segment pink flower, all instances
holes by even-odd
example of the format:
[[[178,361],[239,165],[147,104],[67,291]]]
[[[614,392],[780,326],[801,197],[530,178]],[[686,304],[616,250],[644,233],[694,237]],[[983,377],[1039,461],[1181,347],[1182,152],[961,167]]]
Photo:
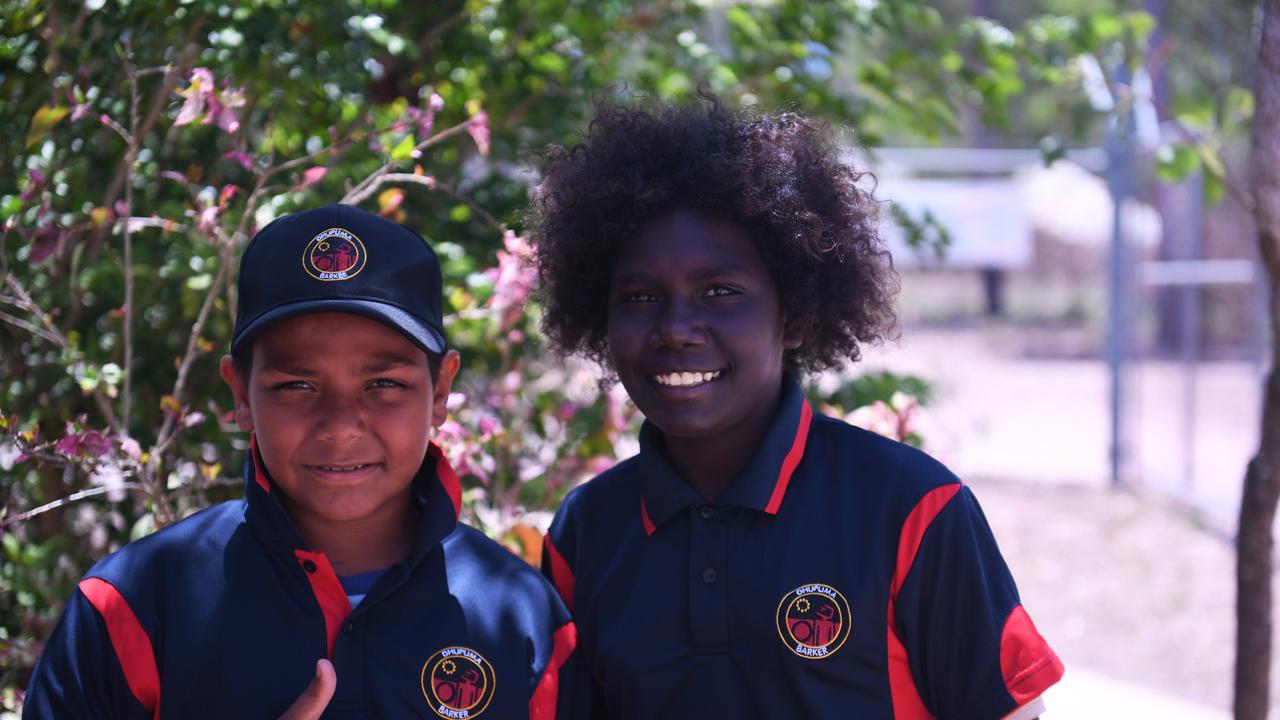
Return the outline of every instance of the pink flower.
[[[37,196],[43,189],[46,183],[46,176],[40,170],[32,169],[30,172],[28,182],[20,194],[20,200],[25,202]]]
[[[239,150],[233,150],[226,153],[223,158],[234,161],[247,171],[251,171],[254,166],[254,158],[246,152]]]
[[[110,451],[111,447],[111,442],[97,430],[89,430],[82,432],[69,434],[55,443],[54,450],[64,455],[76,457],[98,457]],[[74,429],[72,425],[68,424],[69,431]]]
[[[234,111],[247,103],[242,89],[227,87],[225,83],[222,89],[218,91],[212,72],[206,67],[192,69],[189,86],[177,92],[185,100],[174,122],[175,126],[183,126],[202,118],[201,125],[215,124],[225,132],[234,133],[239,129],[240,123]]]
[[[211,234],[216,226],[220,212],[219,206],[215,205],[211,205],[200,210],[197,214],[197,226],[200,231],[206,234]]]
[[[296,190],[302,190],[310,187],[322,181],[327,174],[329,168],[322,166],[316,166],[304,171],[302,182],[297,186]]]
[[[205,113],[206,106],[213,93],[214,83],[212,72],[207,68],[199,67],[192,70],[188,87],[178,91],[178,95],[184,98],[184,102],[174,122],[174,126],[182,126],[192,123]]]
[[[490,137],[487,113],[480,112],[470,118],[467,122],[467,131],[472,138],[482,156],[487,156],[490,149]]]
[[[522,308],[531,294],[537,280],[537,270],[533,263],[534,249],[527,239],[508,230],[504,234],[503,240],[506,250],[497,252],[498,266],[487,269],[484,274],[494,284],[494,290],[486,306],[500,314],[512,310]],[[518,312],[503,318],[503,328],[509,328],[518,318]]]
[[[121,451],[130,458],[135,461],[140,461],[142,452],[139,442],[135,439],[130,437],[126,437],[120,440]]]

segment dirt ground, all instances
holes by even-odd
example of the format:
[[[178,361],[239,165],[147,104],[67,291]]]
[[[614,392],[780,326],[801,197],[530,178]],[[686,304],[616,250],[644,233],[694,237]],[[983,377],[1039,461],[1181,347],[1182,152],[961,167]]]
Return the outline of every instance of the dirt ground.
[[[1026,608],[1068,667],[1061,692],[1074,706],[1048,710],[1047,718],[1159,717],[1168,719],[1228,718],[1234,658],[1234,526],[1244,468],[1257,443],[1259,367],[1240,359],[1200,363],[1191,385],[1175,362],[1146,359],[1134,363],[1128,383],[1129,411],[1123,424],[1128,441],[1128,490],[1110,489],[1109,378],[1105,363],[1086,342],[1070,352],[1043,350],[1067,343],[1063,329],[975,321],[955,326],[906,324],[900,342],[868,351],[861,369],[916,373],[934,383],[934,399],[921,413],[918,423],[927,448],[975,488],[1018,582]],[[1280,709],[1280,663],[1274,663],[1273,706]],[[1112,700],[1127,699],[1134,711],[1119,712]]]
[[[1192,516],[1157,495],[1117,491],[1081,485],[1034,484],[972,479],[972,485],[986,512],[1020,588],[1022,599],[1041,631],[1063,659],[1069,671],[1085,671],[1226,711],[1230,707],[1234,634],[1234,564],[1232,544],[1217,531],[1200,526]],[[1280,707],[1280,675],[1278,671],[1272,684],[1276,707]]]

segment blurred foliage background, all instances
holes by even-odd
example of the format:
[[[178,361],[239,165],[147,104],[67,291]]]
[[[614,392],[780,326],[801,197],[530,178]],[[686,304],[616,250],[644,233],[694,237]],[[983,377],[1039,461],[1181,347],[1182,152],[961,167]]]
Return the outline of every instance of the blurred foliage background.
[[[1125,102],[1111,73],[1156,62],[1168,66],[1162,102],[1194,132],[1164,153],[1171,177],[1216,162],[1217,139],[1237,133],[1248,112],[1250,42],[1222,42],[1252,32],[1252,3],[1165,2],[1169,22],[1157,28],[1147,3],[1116,0],[765,1],[456,0],[417,4],[399,0],[0,0],[0,344],[0,710],[19,708],[22,686],[74,583],[96,558],[212,502],[236,496],[246,439],[233,428],[216,366],[232,331],[236,253],[253,231],[280,213],[345,198],[419,229],[445,258],[449,337],[463,354],[464,372],[442,440],[464,478],[469,519],[529,557],[536,556],[538,531],[568,487],[631,453],[635,414],[618,391],[600,392],[595,369],[546,356],[519,215],[536,180],[539,148],[572,141],[584,130],[593,100],[642,96],[689,98],[701,84],[733,105],[792,106],[835,123],[851,145],[973,142],[1037,144],[1050,160],[1070,146],[1097,143],[1116,111],[1091,100],[1091,83]],[[926,379],[878,375],[813,388],[813,396],[831,411],[918,444],[910,418],[929,393]],[[908,213],[891,213],[917,246],[946,241]]]

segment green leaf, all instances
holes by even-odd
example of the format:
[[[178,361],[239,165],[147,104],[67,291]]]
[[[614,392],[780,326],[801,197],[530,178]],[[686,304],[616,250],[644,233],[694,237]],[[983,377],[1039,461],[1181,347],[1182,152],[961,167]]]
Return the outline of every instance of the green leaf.
[[[41,106],[33,116],[26,138],[25,147],[30,148],[42,139],[58,124],[64,119],[69,112],[69,108],[62,106]]]
[[[471,219],[472,213],[471,208],[464,204],[459,204],[451,208],[449,215],[451,220],[461,223],[467,222]]]
[[[390,151],[390,159],[394,162],[403,162],[409,160],[412,156],[415,144],[415,138],[411,135],[407,135]]]
[[[727,20],[740,32],[747,36],[748,41],[759,41],[763,39],[763,32],[761,27],[757,21],[751,16],[750,12],[741,6],[732,6],[726,14]]]
[[[1158,178],[1164,182],[1180,182],[1198,170],[1201,165],[1200,155],[1194,147],[1186,145],[1167,145],[1160,148],[1156,154],[1156,170]]]
[[[1223,183],[1217,176],[1206,174],[1203,179],[1203,195],[1206,203],[1212,205],[1219,203],[1223,199],[1225,188]]]

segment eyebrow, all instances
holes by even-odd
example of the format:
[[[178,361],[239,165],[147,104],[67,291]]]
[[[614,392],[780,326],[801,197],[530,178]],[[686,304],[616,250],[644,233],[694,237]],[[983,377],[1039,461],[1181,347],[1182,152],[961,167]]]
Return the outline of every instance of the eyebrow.
[[[744,266],[736,263],[725,263],[696,269],[689,274],[694,280],[704,280],[710,278],[733,276],[740,276],[749,274],[750,270]],[[631,284],[651,282],[664,274],[655,272],[640,271],[615,276],[610,283],[616,286]]]
[[[301,377],[316,377],[321,373],[303,364],[303,359],[295,356],[286,356],[265,363],[259,371],[269,371]],[[375,374],[403,367],[414,367],[420,364],[417,360],[396,354],[388,353],[375,356],[374,360],[360,367],[359,372],[363,374]]]

